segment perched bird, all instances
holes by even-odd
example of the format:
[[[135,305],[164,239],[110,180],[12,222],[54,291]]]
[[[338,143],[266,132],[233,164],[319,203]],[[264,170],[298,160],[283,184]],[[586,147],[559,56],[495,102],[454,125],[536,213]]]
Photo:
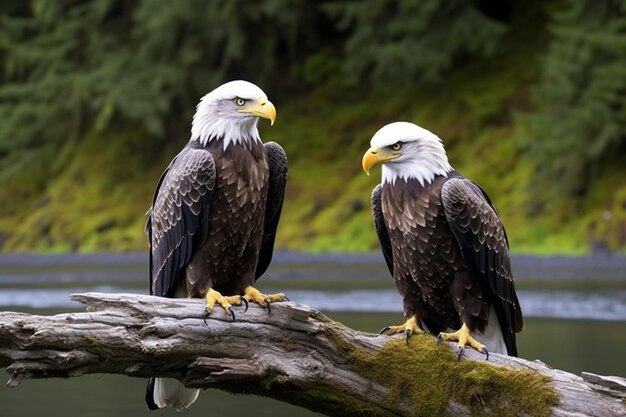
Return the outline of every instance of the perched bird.
[[[371,139],[370,148],[364,155],[361,165],[367,174],[374,166],[382,165],[382,181],[372,191],[372,208],[375,227],[384,257],[403,301],[405,323],[398,326],[388,326],[381,331],[389,334],[404,333],[408,344],[410,334],[423,331],[438,335],[438,339],[458,341],[458,357],[468,345],[488,355],[488,350],[517,356],[516,335],[523,327],[523,317],[515,290],[508,252],[508,239],[498,213],[485,192],[476,184],[456,172],[449,163],[444,147],[439,137],[427,130],[409,122],[395,122],[382,127]]]
[[[197,297],[206,299],[205,320],[217,303],[235,320],[233,306],[255,302],[270,309],[270,303],[287,299],[283,294],[264,295],[254,287],[255,281],[265,272],[271,261],[276,231],[282,208],[287,176],[287,158],[281,146],[274,142],[262,143],[257,126],[259,118],[268,119],[273,125],[276,115],[275,107],[260,88],[248,81],[233,81],[222,85],[204,96],[198,104],[192,124],[190,141],[171,162],[159,180],[148,216],[146,228],[150,243],[150,293],[157,296],[170,297]],[[186,388],[175,379],[151,378],[148,384],[146,402],[151,410],[165,407],[186,408],[197,399],[198,390]]]

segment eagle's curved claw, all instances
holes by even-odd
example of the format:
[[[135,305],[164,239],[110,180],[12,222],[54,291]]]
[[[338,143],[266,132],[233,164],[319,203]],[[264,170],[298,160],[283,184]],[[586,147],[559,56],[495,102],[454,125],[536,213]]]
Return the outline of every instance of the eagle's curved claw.
[[[206,327],[209,327],[207,321],[207,320],[210,316],[212,312],[207,306],[204,310],[202,316],[203,322]],[[233,310],[229,308],[224,309],[224,310],[226,314],[231,316],[233,323],[236,319],[235,314]]]
[[[207,327],[209,327],[207,321],[207,319],[210,315],[211,311],[209,311],[208,307],[205,307],[204,311],[202,316],[204,324]]]
[[[465,348],[461,346],[459,346],[457,352],[457,361],[461,361],[460,360],[464,352]]]
[[[442,341],[443,343],[443,338],[441,334],[442,333],[439,333],[436,338],[436,344],[437,346],[441,345]]]
[[[263,301],[263,303],[267,306],[268,314],[269,316],[271,313],[271,304],[269,299],[267,298],[266,297]]]
[[[381,335],[385,333],[389,330],[390,330],[391,326],[388,326],[384,327],[384,328],[380,330],[379,335]]]
[[[284,296],[283,298],[283,302],[284,301],[290,302],[291,300],[286,296]]]
[[[465,348],[460,346],[458,349],[457,354],[457,361],[460,361],[465,351]],[[489,353],[487,349],[485,348],[484,347],[482,351],[477,351],[486,355],[486,359],[484,360],[488,361],[489,359]]]
[[[248,311],[249,305],[249,304],[246,298],[242,296],[239,297],[242,303],[245,304],[245,308],[244,313]]]
[[[406,329],[404,333],[406,342],[406,345],[409,346],[409,337],[412,333],[413,332],[409,329]]]

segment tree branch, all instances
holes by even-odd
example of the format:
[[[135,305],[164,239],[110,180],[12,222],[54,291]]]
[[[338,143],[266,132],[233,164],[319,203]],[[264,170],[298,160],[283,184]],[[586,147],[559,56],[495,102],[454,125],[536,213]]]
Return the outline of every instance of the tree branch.
[[[0,312],[0,363],[10,374],[8,385],[15,386],[27,378],[74,377],[90,373],[112,373],[138,377],[156,376],[177,378],[189,387],[212,388],[271,397],[334,416],[407,416],[444,414],[467,416],[477,412],[513,415],[596,416],[622,416],[626,414],[626,379],[617,377],[605,377],[584,373],[582,377],[550,368],[540,362],[492,354],[488,363],[478,352],[467,350],[462,361],[457,362],[453,353],[454,346],[436,346],[434,338],[426,335],[413,336],[408,347],[402,339],[357,332],[331,320],[311,307],[290,302],[273,304],[271,312],[252,304],[246,313],[238,309],[236,322],[216,308],[205,326],[202,319],[203,301],[192,299],[170,299],[140,295],[87,293],[70,297],[86,305],[88,312],[41,316],[9,312]]]

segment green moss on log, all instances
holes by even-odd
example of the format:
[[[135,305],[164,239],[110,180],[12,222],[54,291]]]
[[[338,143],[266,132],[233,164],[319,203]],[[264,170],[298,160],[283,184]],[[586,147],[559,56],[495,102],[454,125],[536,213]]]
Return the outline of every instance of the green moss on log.
[[[362,376],[389,388],[388,404],[408,403],[417,416],[449,415],[449,404],[456,403],[466,407],[476,416],[488,414],[502,416],[530,415],[535,416],[549,416],[553,405],[559,400],[549,378],[536,372],[509,369],[484,362],[467,360],[459,362],[447,346],[437,346],[433,337],[426,335],[412,335],[408,348],[403,339],[394,339],[385,344],[380,351],[373,353],[357,347],[345,338],[335,329],[331,328],[326,331],[327,337],[338,349],[341,353],[352,359],[352,368]]]

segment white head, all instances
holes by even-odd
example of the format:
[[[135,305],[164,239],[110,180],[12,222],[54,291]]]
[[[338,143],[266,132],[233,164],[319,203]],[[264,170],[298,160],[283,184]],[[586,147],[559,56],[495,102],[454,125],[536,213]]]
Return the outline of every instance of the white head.
[[[276,115],[276,111],[274,106],[267,98],[266,94],[256,85],[246,81],[238,80],[223,84],[204,96],[197,105],[196,112],[193,118],[191,133],[191,140],[199,141],[204,145],[213,140],[223,140],[224,150],[231,143],[260,140],[257,124],[259,117],[269,119],[273,125]]]
[[[365,154],[363,158],[363,168],[367,174],[374,166],[382,164],[382,181],[393,184],[399,178],[404,180],[411,178],[418,180],[422,186],[432,181],[436,175],[445,175],[453,169],[449,164],[445,150],[439,137],[429,131],[409,122],[395,122],[382,127],[372,138],[370,142],[371,147]]]

